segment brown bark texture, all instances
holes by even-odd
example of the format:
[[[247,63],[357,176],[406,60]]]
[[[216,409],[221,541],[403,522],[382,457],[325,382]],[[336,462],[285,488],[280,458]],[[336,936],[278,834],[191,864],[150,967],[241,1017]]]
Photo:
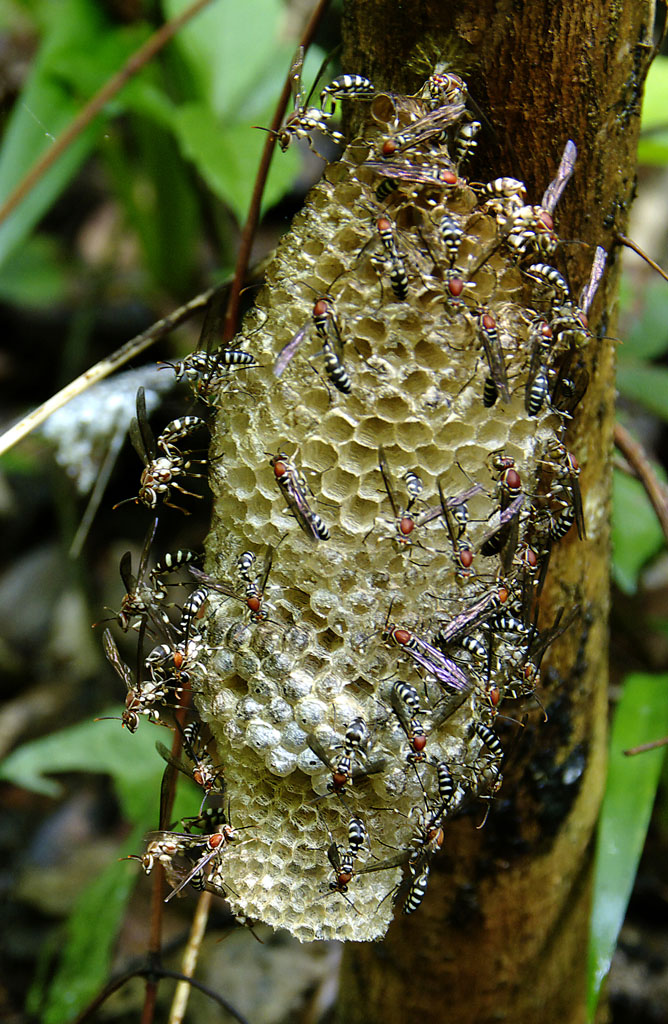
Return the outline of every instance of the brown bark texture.
[[[410,68],[417,47],[438,60],[440,51],[467,81],[475,103],[490,120],[469,178],[487,181],[505,174],[525,181],[530,202],[539,202],[569,137],[579,147],[576,170],[557,209],[557,230],[563,242],[555,262],[577,290],[587,279],[594,246],[605,246],[609,265],[589,318],[598,339],[589,347],[591,383],[565,439],[583,464],[581,482],[590,538],[580,542],[574,530],[554,552],[540,614],[549,622],[559,607],[580,609],[575,624],[545,656],[540,696],[549,717],[531,708],[525,729],[508,720],[497,729],[509,754],[504,786],[489,808],[484,828],[474,829],[487,810],[481,801],[468,816],[448,825],[444,851],[433,861],[428,897],[416,915],[396,919],[383,943],[346,945],[339,1008],[340,1021],[390,1024],[415,1019],[462,1024],[510,1020],[517,1024],[579,1024],[585,1020],[585,986],[594,830],[605,778],[609,532],[607,524],[614,409],[614,340],[609,336],[619,271],[614,233],[624,232],[635,185],[636,150],[643,85],[653,53],[654,4],[637,0],[523,3],[464,0],[452,5],[426,0],[347,0],[344,9],[344,68],[370,76],[378,89],[415,91],[426,78]]]

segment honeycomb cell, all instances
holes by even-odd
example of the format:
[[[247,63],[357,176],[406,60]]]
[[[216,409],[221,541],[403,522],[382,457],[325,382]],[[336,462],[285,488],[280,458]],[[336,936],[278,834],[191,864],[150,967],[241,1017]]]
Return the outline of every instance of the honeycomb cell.
[[[388,446],[394,442],[395,434],[394,427],[384,419],[377,417],[370,417],[360,422],[355,432],[355,437],[360,445],[377,449],[378,445],[381,444]]]
[[[293,719],[292,721],[292,714],[290,719],[283,730],[282,735],[282,741],[287,750],[291,752],[298,753],[304,750],[307,745],[307,734]]]
[[[279,730],[270,726],[263,720],[254,718],[249,723],[246,732],[246,743],[258,752],[261,752],[273,748],[279,743],[281,736]]]
[[[313,676],[299,669],[290,674],[281,684],[281,690],[283,695],[287,701],[293,704],[302,699],[311,693],[314,683]]]
[[[272,748],[265,761],[267,769],[272,773],[281,777],[285,777],[292,773],[297,767],[297,758],[295,754],[290,752],[280,745]],[[270,889],[270,886],[265,887]]]
[[[327,712],[327,705],[321,700],[305,698],[296,703],[294,712],[296,722],[307,732],[311,732],[318,724],[322,722]]]
[[[291,722],[293,713],[291,705],[281,697],[275,695],[270,701],[267,711],[269,721],[277,725],[283,722]]]

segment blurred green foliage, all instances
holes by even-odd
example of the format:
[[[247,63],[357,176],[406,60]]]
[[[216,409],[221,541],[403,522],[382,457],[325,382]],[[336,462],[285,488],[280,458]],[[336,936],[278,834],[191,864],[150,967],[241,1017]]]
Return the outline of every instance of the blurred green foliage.
[[[642,132],[638,153],[639,163],[645,165],[656,165],[665,166],[668,162],[668,112],[666,102],[668,94],[668,56],[658,56],[651,66],[646,82],[643,106]]]
[[[593,1021],[602,983],[608,972],[633,886],[649,823],[660,777],[664,751],[660,749],[629,757],[624,756],[624,750],[652,741],[668,734],[668,675],[633,674],[625,680],[621,699],[616,707],[610,739],[607,784],[599,823],[590,937],[587,1005],[589,1021]]]
[[[45,795],[58,797],[61,786],[51,775],[75,771],[103,773],[111,777],[124,818],[133,824],[131,834],[118,850],[119,858],[142,851],[144,835],[158,824],[158,796],[165,764],[155,749],[156,736],[162,731],[145,722],[134,736],[121,729],[117,721],[85,722],[21,746],[0,763],[0,779]],[[50,960],[57,952],[58,960],[55,974],[46,985],[47,965],[39,972],[28,995],[27,1010],[46,1024],[61,1024],[72,1019],[107,982],[116,938],[137,878],[137,864],[114,861],[95,880],[81,889],[71,914],[62,927],[58,949],[45,949],[44,956]],[[195,813],[201,798],[195,784],[188,783],[179,787],[173,813],[174,820]],[[118,707],[112,707],[107,714],[118,715]]]
[[[602,986],[610,965],[632,891],[661,776],[664,748],[627,758],[622,751],[668,735],[668,675],[633,674],[626,679],[614,715],[610,741],[606,791],[599,821],[590,937],[587,1004],[588,1020],[593,1022]],[[623,276],[620,297],[621,320],[630,324],[618,349],[618,390],[625,404],[668,422],[668,284],[657,277],[638,297],[630,275]],[[642,571],[665,547],[665,538],[641,481],[615,470],[613,481],[612,532],[613,552],[613,577],[619,589],[633,595],[639,588]],[[646,82],[639,156],[639,164],[668,165],[668,119],[665,100],[668,93],[668,57],[655,59]],[[653,461],[653,468],[660,480],[667,480],[664,470]],[[650,627],[665,633],[668,623],[652,622]]]
[[[191,21],[153,61],[136,74],[108,104],[102,113],[76,138],[0,226],[0,297],[18,303],[49,303],[64,292],[66,281],[56,249],[45,244],[35,245],[33,234],[40,220],[73,181],[85,160],[95,157],[105,170],[108,188],[123,209],[127,228],[141,243],[146,271],[154,285],[186,297],[198,265],[198,242],[205,230],[217,230],[222,262],[228,261],[226,218],[244,222],[265,135],[251,124],[268,124],[294,50],[293,42],[279,38],[284,8],[279,0],[246,0],[242,6],[227,0],[216,0]],[[31,16],[40,41],[27,80],[5,126],[0,159],[0,198],[5,199],[93,96],[153,32],[154,26],[142,22],[131,25],[112,24],[96,0],[36,0],[20,5]],[[290,151],[273,162],[264,196],[265,210],[288,191],[297,169],[297,153]],[[206,210],[200,181],[220,207],[219,216],[203,221]],[[165,0],[164,17],[173,17],[188,6],[185,0]],[[32,255],[24,276],[18,271],[28,261],[20,249],[31,241]],[[309,70],[318,60],[318,54],[310,55]]]

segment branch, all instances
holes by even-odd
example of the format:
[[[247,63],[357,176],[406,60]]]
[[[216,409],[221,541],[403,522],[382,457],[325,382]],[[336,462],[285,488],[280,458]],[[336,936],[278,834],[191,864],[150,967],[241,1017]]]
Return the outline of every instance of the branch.
[[[242,1024],[249,1024],[246,1018],[240,1013],[222,996],[201,982],[175,971],[160,967],[144,966],[127,972],[109,983],[88,1005],[75,1019],[71,1024],[82,1024],[116,991],[134,977],[153,977],[158,979],[167,978],[186,983],[202,992],[221,1006],[235,1020]]]
[[[0,224],[5,220],[63,153],[94,119],[108,102],[112,98],[121,90],[131,77],[140,71],[172,38],[181,27],[209,4],[212,0],[196,0],[193,4],[180,15],[168,22],[155,32],[135,53],[130,56],[122,69],[118,72],[99,90],[74,119],[69,126],[54,142],[52,146],[40,157],[19,183],[0,208]]]
[[[649,264],[649,266],[657,272],[668,282],[668,274],[650,257],[640,248],[640,246],[628,237],[618,233],[615,237],[618,243],[627,247],[633,251]]]
[[[151,914],[149,948],[149,958],[157,965],[161,961],[164,869],[158,864],[153,880],[151,903]],[[165,830],[171,815],[176,789],[176,769],[169,763],[165,771],[165,779],[161,788],[159,828]],[[184,721],[191,701],[191,689],[189,682],[182,686],[181,704],[175,715],[178,727],[174,730],[171,754],[174,759],[178,759],[182,746]],[[146,985],[144,1006],[142,1011],[141,1024],[153,1024],[157,994],[157,983],[149,976]]]
[[[659,480],[650,463],[644,448],[620,423],[616,423],[614,430],[614,442],[616,446],[626,459],[642,483],[655,511],[665,537],[668,542],[668,496],[665,485]]]
[[[205,891],[200,895],[192,925],[191,931],[182,962],[183,973],[188,979],[192,978],[208,921],[209,913],[213,897],[211,892]],[[190,991],[189,984],[185,981],[180,981],[176,988],[169,1018],[168,1024],[182,1024],[187,1006]]]
[[[103,359],[82,374],[0,436],[0,456],[42,424],[49,416],[92,385],[105,378],[152,345],[157,340],[190,318],[200,309],[208,304],[216,289],[210,288],[152,325],[145,331],[137,335],[108,357]]]
[[[625,750],[622,752],[627,756],[632,756],[668,745],[668,737],[664,737],[660,739],[643,744],[636,747]]]

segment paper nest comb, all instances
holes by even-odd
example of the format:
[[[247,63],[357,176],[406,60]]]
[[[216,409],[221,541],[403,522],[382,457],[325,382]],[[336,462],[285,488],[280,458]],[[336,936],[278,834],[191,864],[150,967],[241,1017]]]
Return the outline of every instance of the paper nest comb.
[[[521,255],[507,243],[507,214],[518,202],[492,201],[464,183],[451,155],[456,125],[444,142],[431,139],[407,149],[398,163],[458,176],[455,184],[440,189],[401,179],[381,203],[375,190],[389,176],[377,170],[382,142],[432,108],[427,98],[375,97],[368,126],[317,184],[276,251],[264,288],[232,346],[252,352],[260,366],[238,376],[221,396],[210,458],[215,515],[207,544],[209,574],[231,580],[239,554],[250,549],[261,566],[268,544],[273,547],[273,564],[263,597],[269,619],[252,622],[241,603],[212,592],[206,634],[212,653],[195,679],[198,709],[213,733],[225,771],[233,824],[244,830],[217,861],[209,880],[239,915],[287,929],[300,939],[374,940],[384,935],[394,912],[394,897],[403,876],[408,886],[428,860],[415,845],[419,824],[438,803],[436,763],[447,763],[455,790],[442,815],[447,846],[447,817],[477,794],[487,798],[501,781],[492,753],[476,731],[475,722],[493,728],[494,702],[521,679],[527,655],[516,635],[494,628],[493,654],[482,662],[458,640],[446,651],[470,682],[459,695],[382,637],[386,620],[432,643],[438,631],[504,582],[514,597],[526,591],[528,574],[517,553],[483,556],[478,549],[499,521],[500,485],[494,454],[514,459],[526,495],[544,494],[539,504],[528,497],[513,521],[513,550],[549,548],[549,526],[566,506],[552,459],[566,419],[548,398],[534,417],[524,409],[538,316],[550,321],[556,298],[523,270],[547,257],[529,244]],[[343,395],[325,376],[322,339],[311,325],[278,379],[273,371],[280,352],[310,320],[316,298],[327,294],[334,302],[343,344],[342,360],[353,388]],[[288,509],[269,459],[283,453],[303,475],[309,504],[329,529],[329,540],[313,540]],[[382,763],[382,770],[352,779],[340,797],[327,790],[333,772],[309,745],[314,736],[335,766],[342,754],[346,728],[360,716],[368,726],[369,745],[352,757],[354,769]],[[469,502],[466,538],[475,552],[475,576],[458,574],[451,538],[440,513],[439,485],[446,499],[481,485]],[[490,372],[478,327],[481,306],[495,319],[511,398],[485,408],[482,391]],[[390,699],[397,680],[416,687],[426,739],[425,761],[409,762],[410,746]],[[329,887],[335,876],[326,852],[334,841],[346,849],[350,816],[363,820],[368,837],[358,852],[345,896]],[[400,508],[409,502],[404,474],[414,471],[424,484],[412,510],[418,522],[407,544],[398,544],[395,518],[379,467],[379,445]],[[391,220],[409,283],[405,300],[396,299],[377,222],[382,216]],[[464,233],[454,263],[445,257],[439,226],[447,213]],[[491,633],[486,616],[467,632],[489,648]],[[559,360],[553,351],[549,378],[552,395],[559,386]],[[562,350],[585,347],[572,333],[561,338]],[[448,283],[455,275],[466,285],[457,297]]]

